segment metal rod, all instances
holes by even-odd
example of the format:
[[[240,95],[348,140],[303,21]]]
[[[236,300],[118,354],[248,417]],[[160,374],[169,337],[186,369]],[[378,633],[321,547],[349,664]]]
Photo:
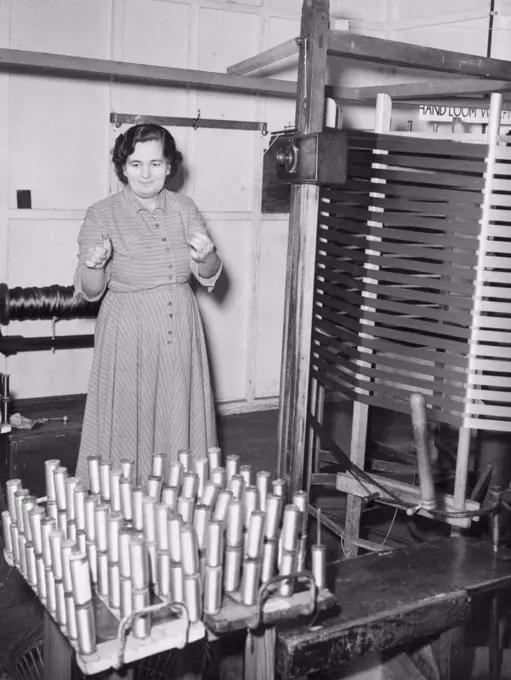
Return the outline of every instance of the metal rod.
[[[111,113],[109,121],[119,127],[122,125],[132,125],[146,123],[151,123],[163,126],[186,127],[191,127],[196,130],[200,128],[226,129],[250,131],[265,131],[267,128],[267,123],[263,122],[259,122],[216,119],[209,119],[203,118],[199,115],[195,117],[177,117],[157,116],[137,114]]]

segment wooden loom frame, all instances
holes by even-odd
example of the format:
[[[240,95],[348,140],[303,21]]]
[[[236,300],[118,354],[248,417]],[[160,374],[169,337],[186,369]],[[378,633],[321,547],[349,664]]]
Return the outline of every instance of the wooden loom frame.
[[[465,97],[462,104],[480,104],[483,100],[473,100],[474,95],[511,91],[511,62],[469,55],[358,35],[329,29],[329,0],[304,0],[298,49],[289,41],[231,67],[228,72],[246,75],[299,52],[296,128],[301,135],[323,130],[326,97],[330,96],[339,104],[351,101],[373,101],[380,95],[386,95],[386,103],[377,110],[377,131],[389,129],[391,98],[407,101],[432,97]],[[279,474],[288,481],[290,492],[324,481],[324,475],[313,475],[314,445],[307,446],[308,427],[307,422],[311,397],[321,405],[321,392],[310,378],[311,338],[319,196],[319,187],[304,184],[292,186],[287,266],[286,293],[279,422]],[[326,84],[327,63],[330,56],[456,76],[395,85],[352,88],[334,88]],[[368,417],[368,406],[356,401],[350,458],[357,465],[364,468]],[[459,510],[466,508],[466,484],[470,427],[464,426],[461,431],[453,507]],[[355,555],[360,545],[366,548],[373,546],[358,538],[362,499],[349,493],[345,536],[349,555]],[[490,139],[498,138],[498,118],[490,128]],[[499,110],[504,96],[496,95],[494,110]]]

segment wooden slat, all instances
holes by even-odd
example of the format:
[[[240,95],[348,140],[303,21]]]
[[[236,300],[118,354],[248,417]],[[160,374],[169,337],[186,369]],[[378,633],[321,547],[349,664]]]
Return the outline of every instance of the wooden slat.
[[[232,75],[243,75],[252,72],[280,61],[289,57],[298,55],[298,47],[297,38],[292,38],[261,53],[243,61],[237,63],[231,66],[226,69],[227,74]]]
[[[437,337],[416,335],[396,329],[389,329],[379,326],[367,326],[360,331],[367,335],[374,340],[371,341],[367,338],[360,338],[360,346],[383,352],[396,352],[403,351],[402,345],[418,345],[413,351],[419,351],[421,346],[433,349],[439,349],[449,354],[444,357],[445,362],[449,362],[456,366],[461,361],[461,365],[464,365],[462,358],[461,348],[464,344],[441,339]],[[325,307],[321,307],[321,313],[322,317],[336,323],[345,323],[346,320],[338,315],[332,313]]]
[[[508,177],[502,178],[498,178],[494,177],[492,181],[492,192],[500,192],[500,191],[509,193],[510,184],[510,180]]]
[[[511,74],[509,70],[509,62],[505,60],[479,57],[474,55],[386,40],[348,32],[331,30],[328,37],[328,53],[332,55],[388,65],[469,76],[511,82]]]
[[[406,151],[407,153],[433,156],[437,155],[445,157],[458,158],[472,158],[482,160],[486,159],[487,149],[486,143],[473,143],[468,135],[464,141],[447,140],[439,138],[426,138],[422,136],[404,136],[394,133],[387,134],[366,132],[353,129],[349,134],[349,144],[364,146],[372,146],[380,150],[401,152]]]
[[[418,200],[409,200],[405,198],[399,198],[385,197],[383,198],[374,198],[372,203],[375,207],[379,207],[389,211],[396,210],[403,210],[413,212],[423,213],[427,215],[439,215],[443,216],[460,221],[469,220],[477,220],[480,216],[480,206],[477,204],[461,203],[440,201],[431,201],[427,202]]]
[[[490,312],[503,316],[511,317],[511,302],[505,302],[499,301],[497,302],[485,300],[481,300],[481,312]]]
[[[509,284],[509,272],[504,271],[502,272],[497,271],[485,270],[483,275],[483,279],[484,283],[503,284]]]
[[[446,381],[457,383],[466,381],[465,373],[468,361],[466,356],[458,355],[448,355],[444,352],[427,347],[413,351],[409,348],[389,342],[385,343],[382,339],[361,336],[367,328],[369,332],[371,327],[360,327],[360,333],[359,337],[352,335],[348,337],[343,333],[344,329],[332,324],[327,316],[321,319],[315,319],[313,334],[315,341],[334,348],[337,352],[346,354],[356,361],[362,358],[366,361],[371,362],[371,356],[362,350],[367,347],[375,352],[379,349],[377,361],[391,368],[395,368],[397,356],[403,370],[419,372],[426,368],[433,376],[444,377]]]
[[[451,276],[456,277],[460,280],[464,280],[470,282],[473,280],[473,271],[470,267],[454,266],[450,267],[446,262],[444,266],[430,263],[426,263],[415,259],[409,260],[402,258],[400,259],[389,255],[383,256],[368,255],[367,259],[367,263],[386,267],[392,270],[408,270],[414,273],[418,273],[422,272],[430,275]]]
[[[382,184],[379,191],[387,196],[391,195],[398,196],[405,196],[420,199],[443,200],[463,202],[471,202],[477,205],[481,204],[481,193],[477,191],[458,189],[444,189],[432,186],[413,184],[413,179],[406,183],[397,183],[390,177],[382,190]],[[378,191],[378,186],[375,181],[372,185],[372,191]]]
[[[322,248],[325,252],[335,256],[345,257],[350,255],[353,248],[361,248],[370,249],[383,255],[399,258],[404,257],[415,260],[440,262],[447,266],[463,266],[469,268],[474,266],[477,261],[477,254],[473,249],[469,250],[454,249],[450,252],[439,247],[434,247],[418,240],[414,243],[406,242],[388,242],[386,238],[386,229],[383,228],[380,242],[367,239],[363,235],[352,237],[344,232],[337,232],[337,239],[320,242]],[[335,226],[335,221],[324,217],[323,222]],[[445,262],[447,251],[449,255],[449,262]],[[376,236],[377,232],[373,230],[372,235]],[[384,258],[381,265],[385,264]]]
[[[385,165],[434,171],[442,176],[445,173],[459,174],[464,172],[470,174],[482,176],[485,169],[485,165],[483,160],[478,158],[466,160],[452,158],[439,155],[432,155],[426,156],[412,150],[393,150],[383,156],[375,154],[373,150],[369,149],[360,150],[355,148],[348,148],[348,164],[350,167],[353,162],[356,165],[377,162],[381,162],[384,158]]]
[[[474,344],[473,349],[474,356],[481,358],[502,358],[508,351],[509,353],[509,348],[502,343],[494,345],[489,345],[479,342],[476,344]],[[510,367],[510,373],[511,371],[511,365]]]
[[[451,187],[461,189],[465,191],[476,192],[480,193],[483,185],[483,181],[481,177],[469,175],[465,175],[443,172],[445,173],[428,172],[420,170],[410,170],[408,171],[392,167],[391,163],[387,163],[387,156],[381,156],[373,158],[373,167],[369,168],[370,175],[376,179],[384,179],[394,183],[398,182],[419,185],[447,187]],[[350,165],[350,173],[354,176],[364,176],[365,168],[356,164]],[[374,164],[386,164],[384,169],[374,167]],[[495,190],[500,189],[499,180],[495,180]]]
[[[475,94],[484,94],[494,92],[499,92],[511,89],[511,84],[501,80],[487,80],[479,78],[463,78],[459,77],[449,78],[435,78],[429,77],[417,81],[401,83],[375,85],[352,88],[351,97],[361,100],[373,100],[380,93],[388,93],[394,101],[418,99],[422,101],[434,96],[449,96]],[[482,100],[476,104],[482,107],[488,106],[487,102]],[[459,105],[465,105],[462,101]]]
[[[351,399],[353,398],[354,392],[353,388],[350,386],[346,387],[346,385],[342,384],[337,381],[332,379],[329,375],[325,375],[319,372],[314,365],[311,368],[311,376],[317,380],[321,384],[344,397]]]
[[[434,203],[439,204],[446,202],[450,202],[463,205],[473,213],[475,209],[480,207],[480,203],[476,199],[478,195],[467,192],[426,188],[424,187],[414,187],[406,185],[383,185],[357,179],[348,178],[344,186],[347,191],[359,191],[365,193],[376,193],[385,194],[384,200],[402,198],[415,200],[413,201],[431,202],[434,209]],[[505,201],[498,202],[494,199],[494,205],[507,205]],[[504,195],[504,199],[509,198]]]
[[[499,208],[511,208],[511,194],[507,193],[502,193],[500,194],[492,194],[491,203],[492,209]]]
[[[445,278],[428,276],[419,274],[414,275],[393,273],[385,269],[378,273],[378,275],[373,275],[373,270],[367,270],[362,267],[354,266],[350,266],[345,262],[341,271],[330,269],[326,270],[318,258],[317,281],[318,288],[321,288],[322,283],[326,281],[332,284],[338,283],[344,285],[352,285],[358,288],[358,283],[367,276],[367,272],[371,271],[371,277],[377,281],[384,281],[389,285],[394,285],[412,290],[423,291],[425,288],[432,291],[447,292],[456,296],[457,294],[466,295],[468,290],[466,284],[454,281],[450,284]]]
[[[480,371],[486,371],[496,373],[502,373],[506,375],[510,374],[511,370],[511,362],[507,361],[501,361],[476,358],[473,365],[473,372],[476,373]]]
[[[511,330],[511,319],[506,317],[498,316],[483,316],[478,317],[478,322],[479,328],[484,329],[492,329]]]
[[[169,86],[188,87],[210,90],[263,94],[280,97],[295,98],[297,92],[296,83],[284,80],[264,78],[254,78],[243,76],[233,76],[222,73],[142,64],[55,54],[2,48],[0,52],[0,71],[6,72],[37,73],[60,77],[75,77],[89,79],[111,80],[130,82],[157,83]]]
[[[505,332],[501,330],[497,331],[491,331],[479,330],[478,334],[478,338],[480,342],[484,342],[503,343],[506,345],[511,346],[511,332]]]
[[[386,211],[382,214],[365,208],[358,209],[352,206],[335,202],[321,204],[321,212],[336,216],[343,220],[342,224],[347,223],[349,226],[349,220],[361,219],[377,219],[387,226],[413,228],[436,232],[444,232],[448,234],[456,234],[457,239],[461,233],[468,239],[476,241],[474,237],[478,232],[478,224],[476,220],[471,221],[467,220],[463,222],[452,218],[448,215],[442,219],[437,215],[429,215],[425,213],[413,212],[398,212]],[[323,213],[320,217],[320,223],[323,222]],[[459,242],[456,247],[461,247]],[[461,240],[461,246],[465,243]]]
[[[468,326],[470,321],[470,313],[463,314],[454,309],[452,311],[435,307],[416,306],[411,304],[406,305],[385,300],[378,300],[383,304],[376,304],[372,298],[357,297],[349,292],[339,290],[336,294],[325,292],[324,285],[318,292],[317,300],[322,306],[316,310],[317,314],[322,309],[332,308],[341,313],[350,313],[353,317],[361,322],[366,318],[366,314],[372,314],[373,320],[380,315],[379,322],[385,324],[389,314],[395,317],[397,323],[405,324],[408,317],[420,317],[425,320],[432,331],[437,323],[449,323],[456,322],[459,327]],[[319,296],[319,291],[323,291],[323,297]],[[363,304],[364,310],[359,309]]]
[[[383,370],[380,365],[368,365],[352,366],[342,357],[334,364],[325,364],[325,371],[332,375],[339,375],[338,370],[344,369],[343,374],[348,370],[356,371],[357,376],[364,376],[371,378],[371,382],[363,381],[358,381],[358,388],[367,390],[373,394],[387,394],[396,396],[401,395],[405,390],[408,394],[418,391],[427,393],[427,399],[430,404],[440,408],[462,411],[465,392],[464,386],[450,383],[443,383],[441,396],[437,397],[431,394],[435,389],[435,381],[430,377],[424,376],[410,369],[405,372],[398,362],[387,371]]]
[[[316,280],[316,285],[319,291],[324,290],[324,286],[328,284],[334,286],[332,293],[333,294],[338,286],[349,289],[352,288],[359,290],[364,290],[366,286],[376,286],[378,281],[383,281],[392,288],[396,287],[409,292],[409,296],[419,293],[423,293],[427,295],[434,294],[438,292],[445,293],[452,293],[454,300],[458,299],[457,290],[449,287],[444,279],[437,278],[433,279],[429,276],[426,280],[416,276],[394,276],[385,270],[377,277],[374,277],[376,283],[365,284],[363,280],[364,275],[357,271],[355,276],[350,276],[350,272],[343,272],[319,269],[318,266],[318,276]],[[466,286],[459,286],[463,295],[468,297]],[[448,322],[455,323],[462,323],[454,318],[449,317]],[[463,317],[465,324],[468,319],[468,315],[465,313]]]
[[[480,295],[486,298],[494,298],[505,299],[509,300],[511,295],[511,290],[508,283],[508,286],[499,287],[494,285],[488,286],[483,284],[480,289]]]
[[[375,396],[369,395],[360,395],[356,397],[358,399],[369,406],[371,406],[402,413],[409,416],[410,408],[409,395],[403,394],[401,398],[390,398],[385,395],[379,395]],[[447,410],[440,410],[433,408],[428,411],[428,420],[435,422],[439,422],[451,425],[455,428],[459,428],[463,420],[461,413],[455,412],[451,412]]]
[[[511,406],[502,406],[495,404],[488,405],[480,403],[471,403],[467,405],[467,412],[469,417],[478,416],[484,416],[494,418],[498,417],[502,418],[506,418],[510,420],[509,426],[511,429]]]
[[[397,302],[393,300],[359,298],[356,303],[354,296],[348,292],[330,287],[327,282],[317,289],[324,291],[323,304],[328,304],[329,299],[337,299],[354,304],[364,304],[366,307],[402,315],[422,316],[430,321],[447,322],[456,323],[460,325],[469,325],[470,319],[471,301],[464,299],[462,305],[455,305],[461,298],[452,297],[451,307],[440,308],[419,306],[418,303],[428,302],[442,304],[446,299],[441,296],[435,296],[437,300],[432,298],[428,293],[422,293],[416,290],[411,291],[408,298],[409,302]],[[369,283],[360,285],[359,291],[365,290],[376,295],[385,295],[388,289],[380,284],[373,284]],[[360,312],[358,316],[362,317],[364,313]],[[406,288],[401,293],[407,293]],[[413,302],[417,302],[417,306],[413,304]]]
[[[489,375],[482,373],[477,373],[471,376],[471,380],[472,384],[476,386],[487,387],[498,387],[507,389],[511,388],[511,376],[501,375]]]
[[[499,391],[488,389],[475,389],[471,391],[471,395],[473,399],[478,400],[496,402],[511,403],[511,391],[505,390]],[[511,418],[511,412],[510,415]]]
[[[505,141],[505,143],[499,143],[496,148],[495,152],[495,156],[497,163],[495,169],[498,174],[500,166],[499,163],[501,161],[511,161],[511,144],[508,137],[502,137],[501,139]]]
[[[489,418],[467,418],[468,427],[474,430],[483,429],[487,431],[505,432],[509,432],[511,429],[511,422],[507,421],[497,420]]]

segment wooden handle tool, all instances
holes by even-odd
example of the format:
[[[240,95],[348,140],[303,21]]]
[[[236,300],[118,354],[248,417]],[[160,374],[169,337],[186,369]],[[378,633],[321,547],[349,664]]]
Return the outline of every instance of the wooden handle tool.
[[[417,454],[417,460],[421,501],[421,507],[425,510],[435,510],[437,506],[436,497],[429,452],[429,442],[425,400],[423,395],[419,393],[413,393],[410,400],[413,428]]]

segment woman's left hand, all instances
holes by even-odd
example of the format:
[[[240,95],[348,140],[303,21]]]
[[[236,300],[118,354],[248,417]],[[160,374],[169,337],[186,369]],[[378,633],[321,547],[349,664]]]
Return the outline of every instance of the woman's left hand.
[[[203,233],[195,233],[188,241],[189,247],[190,245],[191,256],[194,261],[198,263],[204,263],[215,253],[215,246],[209,237]]]

